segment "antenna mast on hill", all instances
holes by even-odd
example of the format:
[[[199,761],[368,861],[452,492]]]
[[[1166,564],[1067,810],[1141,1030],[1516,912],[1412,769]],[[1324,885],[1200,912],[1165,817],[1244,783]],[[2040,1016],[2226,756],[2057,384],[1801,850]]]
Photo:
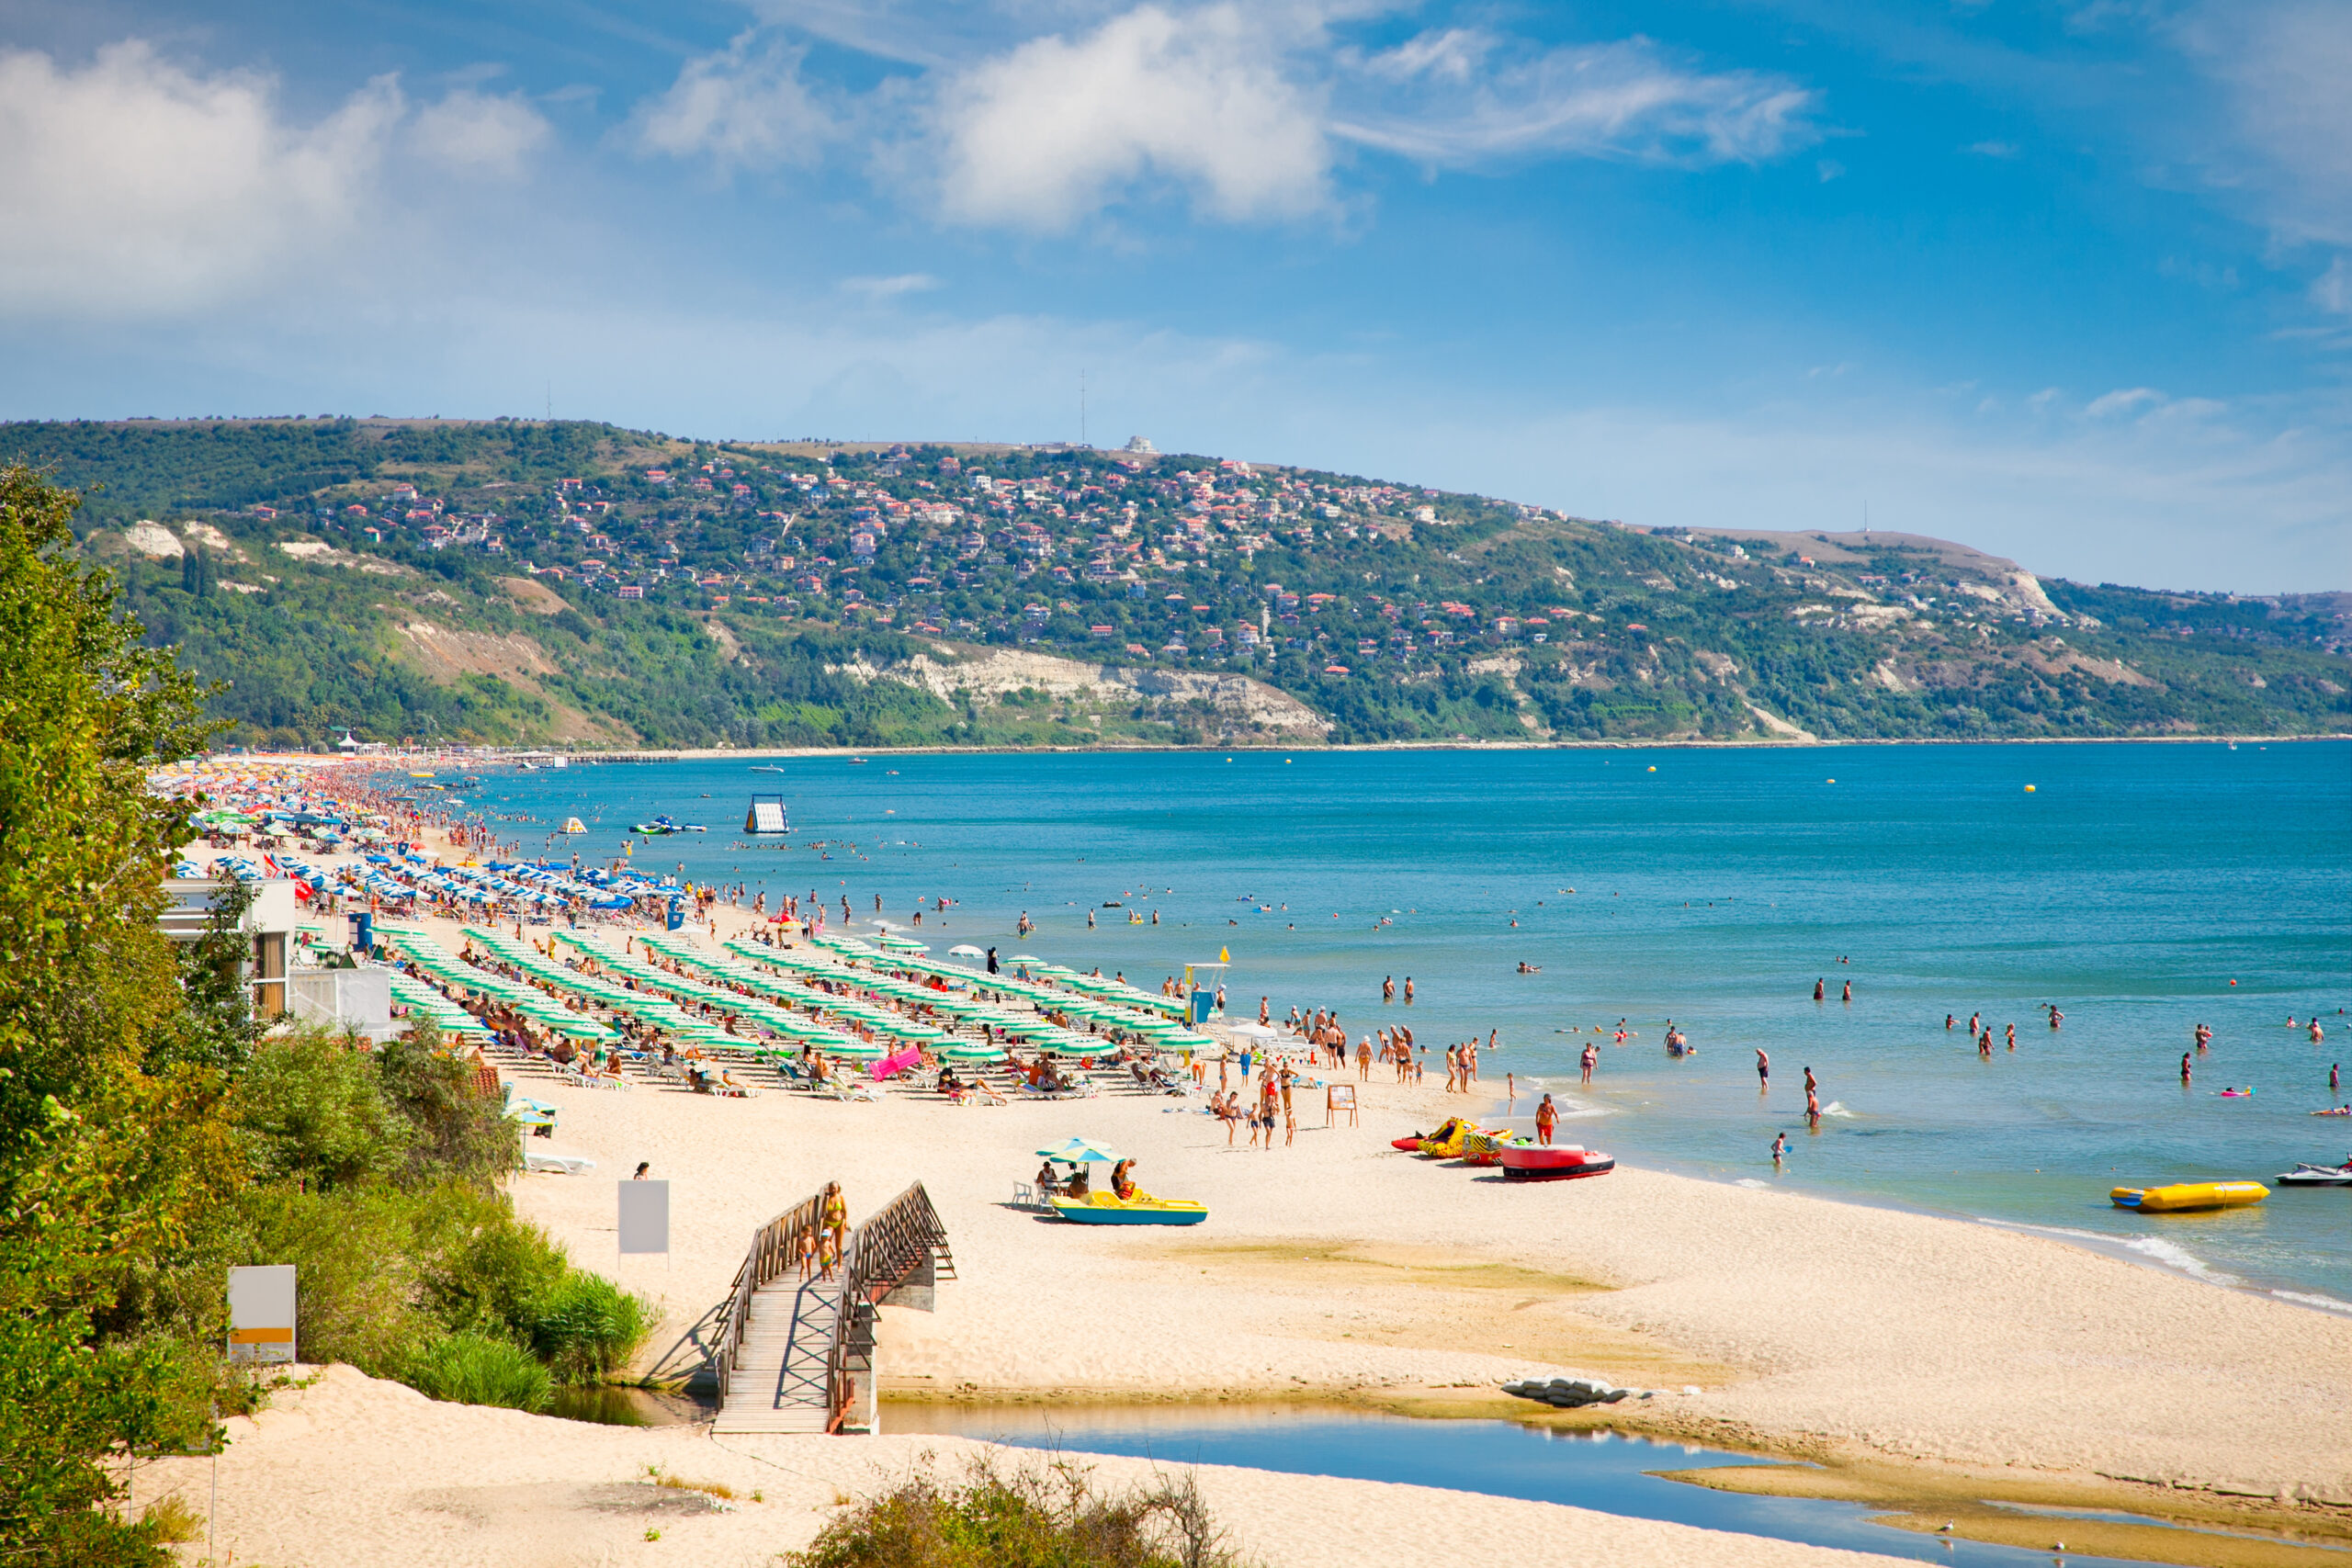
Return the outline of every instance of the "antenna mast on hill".
[[[1089,446],[1087,427],[1087,370],[1081,369],[1081,447]]]

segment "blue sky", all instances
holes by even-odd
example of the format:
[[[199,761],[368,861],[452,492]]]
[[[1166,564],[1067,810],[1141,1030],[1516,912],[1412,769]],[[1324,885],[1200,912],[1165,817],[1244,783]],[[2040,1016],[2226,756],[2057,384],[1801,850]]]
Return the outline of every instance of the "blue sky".
[[[557,412],[691,434],[1061,440],[1090,437],[1369,472],[1649,524],[1894,528],[1963,539],[2059,576],[2256,592],[2352,585],[2352,6],[2336,0],[1789,0],[1554,6],[752,0],[286,5],[0,0],[0,415]]]

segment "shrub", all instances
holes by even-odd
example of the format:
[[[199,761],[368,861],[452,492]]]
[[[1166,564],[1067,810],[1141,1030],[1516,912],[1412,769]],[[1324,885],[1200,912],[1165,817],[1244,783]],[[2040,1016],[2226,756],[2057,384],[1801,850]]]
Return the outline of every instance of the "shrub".
[[[500,1101],[478,1091],[473,1066],[437,1049],[439,1036],[427,1021],[407,1037],[388,1042],[375,1052],[379,1085],[388,1105],[410,1125],[413,1141],[406,1152],[403,1179],[413,1182],[460,1182],[489,1191],[521,1162],[519,1139]]]
[[[560,1380],[577,1382],[600,1381],[625,1368],[651,1329],[649,1304],[600,1275],[573,1269],[531,1303],[533,1320],[530,1329],[532,1347]]]
[[[352,1186],[384,1177],[402,1167],[415,1135],[409,1123],[385,1099],[372,1056],[345,1038],[313,1027],[266,1039],[255,1047],[236,1090],[235,1117],[248,1135],[249,1156],[260,1179],[326,1189]]]
[[[442,1329],[419,1305],[415,1278],[416,1202],[406,1194],[381,1187],[324,1193],[260,1186],[238,1195],[237,1226],[209,1276],[211,1292],[222,1291],[228,1264],[292,1264],[298,1270],[298,1347],[306,1362],[345,1361],[374,1376],[393,1376]]]
[[[1237,1568],[1189,1473],[1147,1490],[1114,1495],[1095,1493],[1086,1471],[1058,1460],[1044,1469],[1025,1465],[1009,1471],[987,1458],[974,1461],[962,1486],[944,1484],[924,1467],[883,1495],[867,1500],[829,1524],[806,1551],[785,1557],[794,1568]]]
[[[420,1228],[426,1231],[417,1248],[424,1303],[452,1330],[482,1332],[526,1344],[537,1314],[535,1304],[559,1286],[571,1269],[562,1250],[536,1227],[519,1219],[503,1195],[487,1194],[467,1185],[454,1184],[415,1195]]]
[[[551,1396],[552,1382],[547,1368],[516,1344],[481,1334],[453,1334],[432,1343],[405,1367],[401,1379],[433,1399],[537,1412],[546,1407]]]

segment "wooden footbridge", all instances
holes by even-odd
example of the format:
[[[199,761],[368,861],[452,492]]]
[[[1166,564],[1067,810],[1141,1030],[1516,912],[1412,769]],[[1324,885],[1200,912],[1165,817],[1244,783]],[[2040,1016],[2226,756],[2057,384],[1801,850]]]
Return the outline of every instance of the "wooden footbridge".
[[[931,1309],[936,1282],[956,1277],[944,1229],[923,1187],[917,1182],[854,1228],[830,1280],[801,1272],[805,1241],[813,1247],[821,1229],[822,1192],[780,1214],[754,1234],[739,1274],[713,1359],[720,1399],[713,1430],[717,1433],[835,1433],[848,1427],[873,1430],[876,1308],[885,1303]]]

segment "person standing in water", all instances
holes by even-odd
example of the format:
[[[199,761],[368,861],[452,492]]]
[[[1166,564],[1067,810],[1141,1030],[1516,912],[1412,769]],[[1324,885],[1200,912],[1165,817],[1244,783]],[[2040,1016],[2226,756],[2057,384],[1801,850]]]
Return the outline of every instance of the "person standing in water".
[[[1783,1161],[1789,1146],[1785,1133],[1778,1133],[1770,1147],[1771,1159],[1776,1170],[1782,1168]]]
[[[1973,1012],[1968,1026],[1968,1032],[1973,1037],[1979,1033],[1981,1026],[1981,1012]]]
[[[1804,1069],[1804,1085],[1806,1094],[1810,1097],[1814,1095],[1817,1087],[1817,1079],[1808,1064]]]
[[[1826,982],[1824,978],[1817,977],[1812,998],[1817,1002],[1825,1001],[1826,998]]]
[[[1765,1050],[1759,1047],[1756,1051],[1757,1060],[1756,1068],[1759,1082],[1759,1093],[1769,1089],[1769,1077],[1770,1066],[1769,1057]]]
[[[2013,1053],[2016,1049],[2016,1025],[2012,1022],[2006,1026],[2006,1041],[2007,1050]]]
[[[2180,1082],[2185,1089],[2190,1085],[2192,1077],[2192,1055],[2188,1053],[2184,1053],[2180,1062],[2179,1072]]]
[[[1403,993],[1403,1000],[1408,1005],[1414,1003],[1416,992],[1415,982],[1411,976],[1408,976],[1404,981]]]
[[[1589,1086],[1592,1081],[1592,1076],[1598,1058],[1597,1047],[1592,1043],[1587,1043],[1580,1056],[1581,1082]]]
[[[2206,1025],[2200,1021],[2195,1027],[2193,1032],[2193,1042],[2196,1052],[2202,1054],[2207,1051],[2213,1032]]]
[[[1396,997],[1396,985],[1393,976],[1384,976],[1382,990],[1382,998],[1384,1004],[1394,1003]]]
[[[1852,981],[1849,978],[1843,982],[1841,999],[1844,1003],[1850,1004],[1852,998]]]

